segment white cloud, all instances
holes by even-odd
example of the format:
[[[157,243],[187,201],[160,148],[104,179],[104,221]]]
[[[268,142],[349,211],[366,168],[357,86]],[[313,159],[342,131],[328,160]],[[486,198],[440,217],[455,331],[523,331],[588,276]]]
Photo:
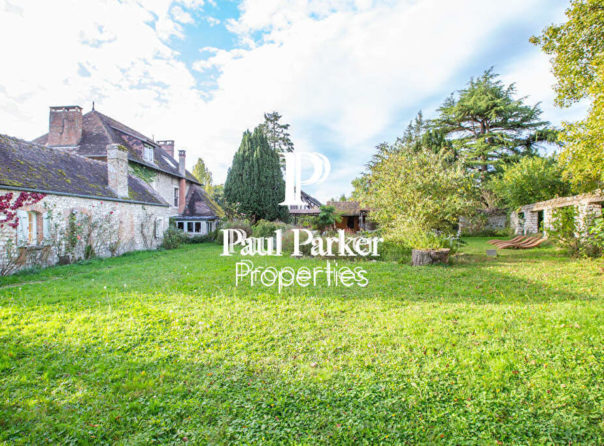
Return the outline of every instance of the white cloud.
[[[209,26],[215,26],[221,23],[221,20],[218,19],[214,17],[208,16],[204,19],[211,25]]]
[[[553,88],[556,82],[551,70],[551,65],[547,56],[535,48],[535,50],[517,60],[502,70],[502,81],[507,84],[515,83],[518,95],[527,98],[527,103],[532,104],[540,102],[543,113],[542,118],[557,126],[563,121],[574,121],[584,118],[587,112],[588,104],[583,102],[568,108],[559,108],[554,104],[555,93]]]
[[[174,6],[171,10],[172,17],[178,22],[184,24],[189,24],[194,22],[194,21],[191,15],[183,10],[180,6]]]
[[[49,105],[79,104],[87,108],[94,99],[98,109],[151,136],[175,139],[178,147],[188,149],[190,165],[202,155],[218,180],[222,181],[244,130],[260,122],[264,111],[278,110],[291,125],[294,140],[301,151],[335,147],[342,155],[333,160],[332,176],[319,195],[322,200],[346,191],[351,180],[367,160],[375,144],[384,140],[383,131],[400,120],[400,111],[411,107],[417,109],[445,86],[478,53],[488,47],[489,37],[504,25],[548,6],[547,0],[512,0],[504,1],[462,0],[455,2],[440,0],[377,1],[363,0],[243,0],[240,19],[228,21],[228,27],[238,35],[242,45],[232,50],[206,48],[190,70],[171,47],[171,39],[183,37],[182,25],[192,20],[191,9],[204,6],[200,0],[131,0],[126,2],[58,0],[51,2],[28,0],[10,2],[0,0],[0,40],[14,44],[0,46],[0,58],[9,62],[0,74],[0,132],[31,139],[46,131]],[[523,94],[536,94],[535,101],[547,95],[537,73],[526,74],[520,66],[507,69]],[[219,72],[212,94],[199,88],[199,77],[209,68]],[[253,40],[261,30],[265,38]]]

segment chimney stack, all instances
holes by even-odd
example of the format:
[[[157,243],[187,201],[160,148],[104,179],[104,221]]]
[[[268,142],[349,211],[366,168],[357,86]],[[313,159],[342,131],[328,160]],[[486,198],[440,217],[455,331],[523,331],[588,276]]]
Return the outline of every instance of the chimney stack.
[[[181,214],[183,213],[185,208],[186,190],[186,182],[185,178],[186,174],[185,164],[186,158],[186,150],[179,150],[179,173],[181,177],[179,181],[179,202],[178,213]]]
[[[126,198],[129,196],[128,179],[128,153],[126,148],[118,144],[109,144],[107,147],[107,158],[108,180],[108,185],[111,190],[116,193],[119,198]]]
[[[178,167],[179,169],[179,173],[181,176],[185,176],[186,168],[185,170],[186,151],[184,150],[179,150],[179,163]]]
[[[60,146],[71,147],[79,145],[82,137],[82,108],[78,106],[51,106],[49,116],[49,131],[47,143],[48,146]]]
[[[161,141],[157,141],[157,144],[173,158],[174,158],[175,154],[174,151],[174,147],[175,145],[174,140],[165,140]]]

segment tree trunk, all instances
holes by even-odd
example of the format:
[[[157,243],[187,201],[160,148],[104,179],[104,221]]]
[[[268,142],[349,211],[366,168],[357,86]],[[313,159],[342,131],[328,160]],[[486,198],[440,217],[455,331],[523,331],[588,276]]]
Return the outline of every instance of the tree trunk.
[[[433,264],[444,263],[448,263],[449,257],[450,249],[434,249],[426,250],[412,249],[412,266],[421,266]]]

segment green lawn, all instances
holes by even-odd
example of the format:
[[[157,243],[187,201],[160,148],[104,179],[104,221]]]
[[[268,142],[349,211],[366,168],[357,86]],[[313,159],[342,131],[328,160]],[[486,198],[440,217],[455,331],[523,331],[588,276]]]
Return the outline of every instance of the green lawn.
[[[221,257],[218,245],[191,245],[174,251],[146,252],[0,279],[0,442],[33,444],[52,443],[292,443],[303,444],[332,443],[567,444],[604,444],[604,287],[602,263],[569,259],[551,247],[529,251],[503,251],[497,259],[485,258],[486,239],[472,239],[453,266],[416,268],[387,262],[362,262],[370,281],[368,288],[297,288],[279,294],[267,288],[234,287],[234,257]],[[324,260],[254,259],[256,264],[323,265]]]

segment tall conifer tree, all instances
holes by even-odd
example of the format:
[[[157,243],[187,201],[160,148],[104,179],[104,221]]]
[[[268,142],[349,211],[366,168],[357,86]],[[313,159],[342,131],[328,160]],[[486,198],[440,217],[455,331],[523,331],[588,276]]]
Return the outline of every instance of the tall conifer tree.
[[[225,200],[234,206],[237,212],[250,219],[253,223],[261,219],[270,220],[288,220],[288,214],[287,207],[278,205],[285,198],[285,183],[282,176],[278,154],[271,149],[262,128],[256,127],[253,133],[245,130],[239,149],[234,156],[232,165],[228,173],[224,189]]]

